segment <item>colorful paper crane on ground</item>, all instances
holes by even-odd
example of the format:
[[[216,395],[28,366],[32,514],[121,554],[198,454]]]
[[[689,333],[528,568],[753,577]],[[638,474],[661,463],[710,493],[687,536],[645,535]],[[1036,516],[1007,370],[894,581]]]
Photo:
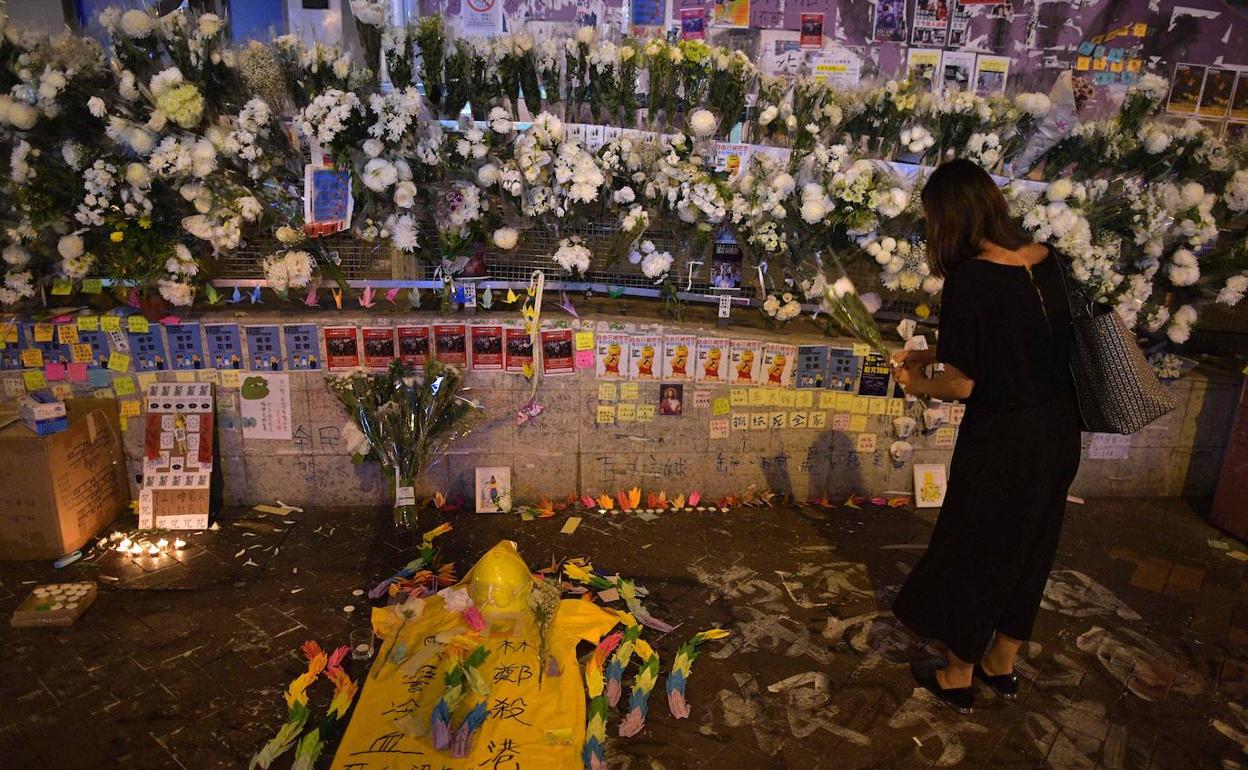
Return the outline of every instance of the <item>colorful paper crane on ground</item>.
[[[692,665],[698,654],[698,647],[706,641],[725,638],[729,635],[728,631],[721,629],[711,629],[697,633],[679,648],[671,669],[666,678],[666,688],[670,713],[677,719],[688,718],[690,711],[685,696],[687,680],[691,673]]]

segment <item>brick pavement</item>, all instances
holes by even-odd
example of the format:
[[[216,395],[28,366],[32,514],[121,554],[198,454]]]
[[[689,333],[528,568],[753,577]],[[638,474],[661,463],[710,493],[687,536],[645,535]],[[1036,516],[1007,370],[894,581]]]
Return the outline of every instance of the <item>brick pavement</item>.
[[[682,627],[656,644],[665,661],[691,631],[718,623],[733,630],[731,639],[705,650],[689,683],[690,720],[675,722],[657,691],[646,730],[634,739],[610,741],[611,767],[633,770],[692,768],[1128,768],[1248,767],[1248,631],[1246,566],[1208,544],[1211,538],[1248,551],[1207,526],[1182,500],[1118,500],[1072,506],[1048,597],[1021,670],[1027,682],[1019,702],[1006,705],[981,690],[978,713],[962,719],[913,689],[905,663],[927,653],[887,613],[889,602],[929,535],[931,515],[903,509],[744,508],[725,514],[667,514],[650,523],[626,514],[588,516],[573,535],[558,534],[563,518],[522,522],[517,517],[449,516],[457,529],[441,541],[444,553],[465,568],[499,538],[511,537],[533,567],[571,556],[588,556],[601,571],[625,574],[651,589],[651,611]],[[302,668],[297,647],[308,638],[333,646],[367,623],[367,602],[352,591],[366,589],[411,558],[415,536],[393,534],[383,510],[312,510],[281,517],[234,509],[221,516],[221,530],[196,536],[178,559],[105,555],[57,573],[46,563],[0,563],[0,612],[9,613],[36,581],[114,576],[77,628],[0,630],[0,754],[6,767],[240,768],[284,720],[283,689]]]

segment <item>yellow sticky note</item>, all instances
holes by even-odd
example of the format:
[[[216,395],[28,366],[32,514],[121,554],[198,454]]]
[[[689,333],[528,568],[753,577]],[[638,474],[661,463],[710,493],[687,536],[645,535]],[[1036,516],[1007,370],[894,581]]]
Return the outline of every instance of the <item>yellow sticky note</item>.
[[[54,324],[48,323],[36,323],[34,326],[34,342],[52,342],[54,334]]]
[[[877,398],[870,398],[868,401],[868,415],[884,415],[887,413],[888,401],[891,399]]]
[[[619,398],[623,401],[630,401],[637,400],[639,393],[639,387],[638,383],[632,382],[621,383],[619,387]]]
[[[115,394],[119,397],[130,396],[136,394],[136,386],[134,378],[130,376],[122,376],[114,379],[112,384]]]
[[[129,422],[129,418],[119,416],[119,426],[120,430],[123,434],[127,432]]]
[[[754,406],[767,405],[769,398],[769,392],[761,388],[755,388],[748,391],[748,406]]]
[[[635,421],[636,417],[636,405],[632,403],[622,403],[618,405],[617,417],[617,421],[621,423]]]
[[[727,414],[729,413],[731,404],[729,398],[725,397],[717,398],[712,401],[712,415],[717,416]]]
[[[806,412],[790,412],[787,427],[792,428],[805,428],[808,422],[808,416]]]
[[[121,322],[119,317],[114,315],[105,315],[100,318],[100,330],[107,332],[121,332]]]
[[[77,326],[80,331],[95,331],[100,329],[100,318],[97,316],[79,316],[77,320]]]
[[[860,452],[875,452],[877,436],[873,433],[861,433],[856,436],[855,447],[855,451]]]
[[[150,372],[136,374],[139,389],[145,394],[147,393],[151,385],[158,383],[158,377],[156,373]]]
[[[761,430],[769,427],[770,422],[768,413],[764,412],[756,412],[750,414],[750,430]]]
[[[835,411],[840,412],[847,412],[851,411],[855,397],[853,394],[840,392],[835,394],[836,396],[834,407]]]
[[[66,296],[71,294],[73,290],[73,283],[71,279],[62,277],[57,277],[53,279],[52,285],[51,294],[55,296]]]
[[[601,405],[597,407],[596,422],[601,425],[610,425],[615,423],[615,405]]]
[[[23,372],[23,379],[25,387],[28,392],[35,391],[45,388],[47,384],[43,371],[39,369],[28,369]]]
[[[203,369],[196,372],[198,382],[206,382],[216,384],[218,381],[218,369]]]
[[[862,432],[866,430],[867,420],[867,416],[864,414],[855,414],[850,417],[848,428],[848,432]]]
[[[822,429],[827,427],[827,412],[823,411],[811,411],[809,415],[808,427],[816,429]]]
[[[903,399],[892,398],[888,400],[886,415],[894,417],[903,416],[905,403]]]
[[[655,404],[639,404],[636,409],[637,421],[644,422],[653,421],[655,417],[656,409]]]
[[[869,398],[858,396],[853,397],[853,398],[850,410],[851,414],[861,415],[865,415],[869,413]]]
[[[575,349],[578,351],[592,350],[594,347],[594,334],[590,331],[581,331],[575,333],[574,337]]]
[[[796,392],[792,390],[783,390],[779,391],[775,391],[773,397],[773,404],[784,407],[794,407],[796,400]]]
[[[574,517],[568,517],[560,531],[563,534],[573,534],[581,523],[581,517]]]
[[[865,357],[869,355],[871,351],[870,346],[864,343],[854,343],[852,347],[852,355],[855,357]]]
[[[1140,22],[1133,25],[1132,32],[1135,37],[1145,37],[1148,33],[1148,24]]]
[[[22,365],[27,368],[37,369],[41,369],[44,363],[42,350],[37,348],[22,349],[21,356]]]
[[[120,415],[123,417],[136,417],[141,415],[141,401],[137,399],[127,399],[119,402]]]
[[[1075,69],[1078,71],[1086,71],[1090,69],[1091,65],[1091,58],[1087,56],[1077,56],[1075,63]]]
[[[240,388],[240,371],[232,369],[221,369],[218,374],[221,388]]]
[[[819,395],[819,409],[836,409],[836,399],[838,394],[834,392],[821,392]]]
[[[795,393],[794,407],[801,409],[810,409],[813,405],[814,392],[810,390],[798,390]]]
[[[617,388],[615,383],[607,382],[599,383],[598,390],[598,400],[612,402],[617,399]]]
[[[72,324],[59,324],[57,327],[57,336],[60,344],[71,345],[79,343],[80,339],[78,332],[78,327]]]
[[[175,382],[184,383],[192,383],[196,381],[196,372],[191,370],[180,370],[175,372]]]
[[[0,331],[1,341],[7,344],[16,344],[18,341],[18,333],[19,331],[17,323],[9,323],[0,326]]]
[[[93,358],[93,351],[91,345],[84,343],[77,343],[70,346],[71,357],[71,361],[75,363],[90,363]]]
[[[98,278],[84,278],[82,281],[82,290],[84,294],[99,294],[103,291],[102,279]]]
[[[128,317],[127,322],[128,331],[135,333],[147,333],[150,329],[150,325],[148,319],[141,315],[136,314]]]
[[[117,372],[123,373],[129,370],[131,362],[131,357],[127,354],[121,353],[117,351],[111,351],[108,361],[108,369]]]
[[[748,390],[743,388],[732,388],[730,391],[730,406],[744,406],[748,405]]]

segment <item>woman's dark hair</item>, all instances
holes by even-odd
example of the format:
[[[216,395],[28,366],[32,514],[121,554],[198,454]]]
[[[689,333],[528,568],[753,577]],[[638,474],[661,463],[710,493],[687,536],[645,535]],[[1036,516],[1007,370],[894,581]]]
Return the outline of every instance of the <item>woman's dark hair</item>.
[[[944,277],[963,261],[974,258],[981,252],[983,242],[989,241],[1005,249],[1016,249],[1032,241],[1010,215],[1005,198],[990,175],[978,165],[965,159],[955,159],[942,164],[931,174],[922,191],[921,197],[926,216],[927,259],[933,275]]]

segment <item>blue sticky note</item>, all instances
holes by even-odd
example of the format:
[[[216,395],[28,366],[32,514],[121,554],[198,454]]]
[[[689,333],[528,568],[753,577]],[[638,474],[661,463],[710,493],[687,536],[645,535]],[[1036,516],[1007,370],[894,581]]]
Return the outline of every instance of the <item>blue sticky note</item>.
[[[1094,84],[1099,85],[1109,85],[1114,83],[1114,79],[1115,73],[1107,72],[1095,72],[1093,80]]]
[[[170,357],[173,370],[193,370],[205,368],[204,348],[201,336],[199,323],[169,324],[165,329],[168,340]]]
[[[209,368],[224,369],[241,369],[243,358],[238,324],[204,324],[203,328],[206,344],[206,358]]]
[[[1093,56],[1096,58],[1100,58],[1105,57],[1107,51],[1107,47],[1103,45],[1097,45],[1094,49]]]
[[[1095,45],[1088,41],[1084,41],[1079,44],[1078,51],[1080,55],[1090,56],[1094,53]]]
[[[88,368],[88,385],[92,388],[103,388],[111,386],[112,372],[105,368]]]
[[[257,371],[277,371],[282,369],[282,354],[280,342],[280,328],[276,325],[265,325],[261,326],[246,326],[245,330],[248,352],[248,368]]]
[[[319,347],[318,327],[314,324],[290,324],[283,327],[284,338],[286,349],[287,368],[294,371],[320,370],[321,366],[321,358]]]
[[[1124,58],[1124,49],[1120,48],[1110,48],[1107,57],[1109,61],[1114,62],[1122,61]]]

